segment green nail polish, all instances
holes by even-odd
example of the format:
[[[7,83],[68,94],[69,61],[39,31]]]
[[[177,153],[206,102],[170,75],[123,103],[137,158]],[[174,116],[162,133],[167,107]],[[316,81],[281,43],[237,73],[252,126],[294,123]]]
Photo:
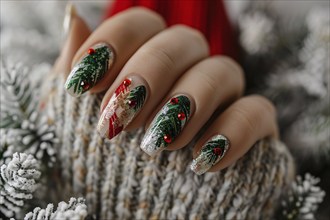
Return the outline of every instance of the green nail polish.
[[[114,56],[113,50],[106,44],[102,43],[96,45],[92,47],[88,50],[86,55],[76,64],[69,75],[65,84],[65,88],[70,95],[77,97],[84,93],[93,87],[100,80],[101,80],[113,64]]]
[[[158,152],[166,148],[169,144],[173,142],[175,138],[179,135],[189,119],[191,112],[191,103],[188,97],[183,95],[181,95],[172,98],[168,101],[154,119],[146,133],[141,145],[141,149],[151,156],[155,155]]]
[[[208,171],[211,167],[217,163],[224,157],[226,153],[229,148],[229,141],[225,136],[221,135],[216,135],[211,138],[204,144],[197,157],[192,161],[191,168],[192,171],[199,175],[204,173]]]

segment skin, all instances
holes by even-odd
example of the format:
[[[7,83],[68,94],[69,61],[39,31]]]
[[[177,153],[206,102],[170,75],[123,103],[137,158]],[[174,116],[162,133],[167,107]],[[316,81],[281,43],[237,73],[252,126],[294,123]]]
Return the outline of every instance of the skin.
[[[176,140],[168,146],[166,150],[176,150],[185,146],[194,139],[202,127],[204,131],[196,142],[193,151],[194,157],[208,139],[214,134],[223,134],[231,141],[230,149],[222,160],[213,166],[209,171],[217,171],[225,168],[241,157],[259,140],[269,136],[277,138],[278,134],[275,109],[272,103],[264,97],[255,95],[242,97],[244,89],[244,75],[240,66],[230,58],[223,56],[210,56],[207,42],[200,32],[187,26],[181,25],[166,27],[163,18],[156,13],[143,8],[132,8],[110,18],[102,23],[94,32],[90,31],[84,21],[76,13],[72,13],[70,29],[61,54],[54,67],[54,72],[63,73],[66,78],[72,67],[86,52],[93,45],[100,42],[105,42],[112,46],[115,52],[116,56],[113,66],[101,81],[89,91],[93,93],[106,92],[101,105],[100,109],[104,108],[115,90],[125,78],[132,75],[140,77],[146,82],[148,97],[142,109],[125,130],[130,130],[140,127],[148,128],[155,115],[170,98],[178,94],[184,94],[190,97],[192,103],[192,116]],[[207,127],[203,127],[206,123]]]

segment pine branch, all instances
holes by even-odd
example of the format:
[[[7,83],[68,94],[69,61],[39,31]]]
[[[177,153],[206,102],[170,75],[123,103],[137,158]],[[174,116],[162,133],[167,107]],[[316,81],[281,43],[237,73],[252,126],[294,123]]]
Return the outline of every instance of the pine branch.
[[[319,179],[314,177],[307,173],[303,180],[299,175],[294,183],[293,182],[290,190],[288,194],[286,199],[282,201],[281,208],[280,207],[281,212],[277,219],[300,220],[304,220],[315,219],[314,213],[318,210],[318,205],[322,202],[325,195],[325,192],[315,185],[319,183]]]
[[[0,128],[18,128],[22,122],[23,119],[29,118],[33,111],[36,107],[36,102],[32,98],[33,94],[28,78],[28,71],[19,64],[12,67],[7,67],[6,63],[2,59],[1,66],[1,74],[0,89],[1,95],[0,99],[1,103],[0,110]]]
[[[180,95],[172,99],[178,100],[174,102],[176,103],[168,102],[163,108],[158,116],[156,116],[156,121],[152,125],[157,127],[156,132],[158,137],[163,137],[167,135],[173,140],[176,138],[187,121],[190,116],[190,101],[187,96]],[[158,147],[162,145],[166,146],[169,144],[162,138],[157,138],[156,143]],[[177,118],[180,113],[184,116],[182,119]],[[154,129],[156,128],[151,128]]]
[[[16,152],[22,152],[34,155],[37,159],[41,159],[48,166],[52,166],[56,159],[56,154],[54,146],[58,141],[55,135],[55,128],[52,121],[47,118],[37,111],[37,94],[32,88],[31,83],[28,77],[29,72],[18,64],[11,67],[8,67],[4,61],[2,61],[1,82],[1,103],[0,126],[2,138],[0,152],[0,161],[6,161],[7,158],[13,155],[7,152],[9,148],[11,153]]]
[[[36,190],[37,186],[37,181],[40,176],[39,165],[32,155],[28,155],[24,153],[15,153],[11,161],[7,164],[3,164],[0,169],[0,214],[7,217],[7,218],[19,215],[25,205],[25,201],[33,198],[32,193]]]
[[[107,46],[103,46],[96,47],[93,54],[89,54],[82,58],[79,64],[75,66],[71,73],[75,73],[65,87],[68,89],[73,88],[74,93],[80,94],[84,92],[84,86],[88,85],[88,89],[89,88],[95,85],[104,75],[108,71],[109,65],[109,59],[111,52]]]
[[[85,200],[82,198],[74,199],[76,198],[71,198],[69,202],[70,203],[60,202],[56,211],[53,211],[54,207],[54,205],[52,204],[48,204],[45,210],[38,207],[33,210],[33,212],[29,212],[25,217],[24,220],[35,220],[39,219],[48,220],[55,220],[59,219],[63,220],[78,219],[82,220],[86,218],[87,216],[87,207],[85,204]]]
[[[132,101],[136,103],[133,107],[134,110],[137,111],[143,106],[146,96],[146,90],[144,86],[139,86],[131,90],[127,98],[128,100],[132,102]]]

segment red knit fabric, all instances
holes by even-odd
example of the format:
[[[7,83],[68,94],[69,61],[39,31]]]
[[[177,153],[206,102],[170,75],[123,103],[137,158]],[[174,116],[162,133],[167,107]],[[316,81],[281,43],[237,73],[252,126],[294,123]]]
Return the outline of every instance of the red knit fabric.
[[[210,44],[211,54],[220,54],[227,55],[234,58],[237,58],[237,43],[228,19],[222,0],[117,0],[110,4],[105,17],[108,17],[133,6],[144,6],[157,12],[163,16],[169,26],[176,24],[185,24],[201,31],[205,36]]]

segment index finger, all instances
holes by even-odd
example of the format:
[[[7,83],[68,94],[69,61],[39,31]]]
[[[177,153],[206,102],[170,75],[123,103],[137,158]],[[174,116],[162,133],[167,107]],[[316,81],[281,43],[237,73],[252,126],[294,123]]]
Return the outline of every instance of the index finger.
[[[66,90],[73,96],[79,96],[89,90],[93,92],[100,92],[108,88],[114,80],[123,66],[136,50],[145,42],[157,33],[165,28],[165,23],[159,15],[149,10],[142,8],[132,8],[116,15],[107,20],[96,29],[79,49],[73,60],[74,66],[65,84]]]

